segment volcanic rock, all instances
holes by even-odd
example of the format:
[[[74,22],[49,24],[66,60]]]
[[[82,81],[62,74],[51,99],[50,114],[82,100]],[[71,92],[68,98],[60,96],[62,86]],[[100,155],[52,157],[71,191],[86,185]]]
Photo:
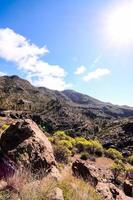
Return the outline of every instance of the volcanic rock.
[[[111,171],[106,169],[107,170],[102,170],[102,169],[97,167],[94,163],[92,163],[85,161],[80,160],[82,159],[77,159],[77,160],[73,162],[72,167],[73,174],[78,177],[81,177],[95,187],[98,183],[99,182],[111,182],[111,181],[113,178]]]
[[[31,120],[26,120],[18,122],[14,125],[14,124],[9,127],[2,135],[0,141],[0,146],[3,153],[18,164],[23,165],[30,168],[34,170],[45,169],[47,172],[55,163],[55,161],[51,144],[48,139],[45,135],[39,128],[36,124],[36,123]]]

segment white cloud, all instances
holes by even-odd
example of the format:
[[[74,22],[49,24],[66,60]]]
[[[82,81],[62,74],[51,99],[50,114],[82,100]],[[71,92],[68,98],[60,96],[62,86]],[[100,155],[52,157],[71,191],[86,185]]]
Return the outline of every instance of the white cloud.
[[[12,30],[8,28],[1,28],[0,31],[0,57],[8,61],[14,62],[17,66],[19,70],[26,72],[27,76],[34,85],[38,83],[42,86],[48,87],[51,89],[56,89],[58,90],[67,88],[70,85],[65,82],[64,78],[66,75],[66,73],[64,69],[58,65],[51,65],[41,59],[41,55],[42,57],[50,51],[45,47],[47,46],[41,47],[41,48],[27,40],[26,38],[21,35],[16,33]],[[36,77],[35,81],[33,81],[33,77]]]
[[[83,66],[78,67],[75,72],[76,75],[81,75],[82,74],[86,71],[86,67],[82,65]]]
[[[44,76],[44,77],[37,79],[39,80],[34,81],[34,85],[38,86],[39,87],[43,85],[48,88],[51,89],[57,90],[57,87],[59,91],[72,87],[72,85],[70,84],[66,84],[63,79],[62,79],[58,77],[53,77],[51,76],[47,77],[49,76]]]
[[[0,76],[3,76],[7,74],[3,72],[0,72]]]
[[[83,79],[85,81],[89,81],[93,79],[98,79],[102,77],[110,74],[111,73],[109,69],[105,68],[97,68],[96,70],[89,73],[87,74],[89,75],[84,76]]]

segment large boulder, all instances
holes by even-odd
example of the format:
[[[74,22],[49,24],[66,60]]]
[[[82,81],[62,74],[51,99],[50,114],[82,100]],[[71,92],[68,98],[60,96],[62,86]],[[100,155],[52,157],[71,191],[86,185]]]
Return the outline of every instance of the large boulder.
[[[45,135],[39,128],[36,124],[36,123],[31,120],[27,119],[27,120],[17,122],[16,124],[12,124],[2,135],[0,141],[0,146],[3,154],[6,155],[12,160],[16,163],[28,167],[33,170],[46,169],[44,170],[49,171],[55,163],[55,161],[53,151],[51,144],[48,139]]]

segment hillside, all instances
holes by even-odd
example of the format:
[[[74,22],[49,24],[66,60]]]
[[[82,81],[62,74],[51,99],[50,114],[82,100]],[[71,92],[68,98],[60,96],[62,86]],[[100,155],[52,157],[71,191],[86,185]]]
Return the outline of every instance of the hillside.
[[[42,87],[35,87],[30,84],[27,80],[22,79],[17,76],[4,76],[0,78],[0,110],[10,110],[13,117],[17,117],[19,113],[23,112],[23,116],[27,115],[32,117],[36,122],[41,122],[46,128],[50,132],[54,130],[61,130],[61,129],[70,131],[75,132],[93,132],[94,129],[96,129],[103,124],[108,122],[108,121],[120,118],[126,117],[133,116],[133,108],[127,107],[117,106],[109,103],[105,103],[86,95],[70,90],[66,90],[61,92],[52,90]],[[13,113],[17,111],[17,116]]]

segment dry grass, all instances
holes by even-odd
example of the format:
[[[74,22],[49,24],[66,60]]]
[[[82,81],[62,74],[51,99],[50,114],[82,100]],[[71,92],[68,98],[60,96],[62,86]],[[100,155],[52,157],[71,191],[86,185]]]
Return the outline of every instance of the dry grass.
[[[53,190],[58,187],[58,188],[62,189],[64,198],[64,200],[101,200],[101,199],[92,187],[87,183],[80,179],[73,177],[70,173],[66,173],[63,178],[59,181],[56,181],[47,177],[46,177],[41,180],[37,180],[35,176],[33,176],[30,172],[26,171],[21,172],[17,173],[14,176],[7,179],[8,185],[11,186],[12,190],[8,190],[2,193],[1,191],[0,196],[0,200],[51,200],[49,197]]]
[[[77,178],[72,176],[72,175],[69,174],[63,178],[58,184],[59,188],[61,188],[63,191],[64,199],[67,200],[82,200],[80,199],[85,200],[101,200],[100,196],[98,195],[94,189],[95,188],[92,188],[89,184],[85,182],[81,179],[77,179]]]

